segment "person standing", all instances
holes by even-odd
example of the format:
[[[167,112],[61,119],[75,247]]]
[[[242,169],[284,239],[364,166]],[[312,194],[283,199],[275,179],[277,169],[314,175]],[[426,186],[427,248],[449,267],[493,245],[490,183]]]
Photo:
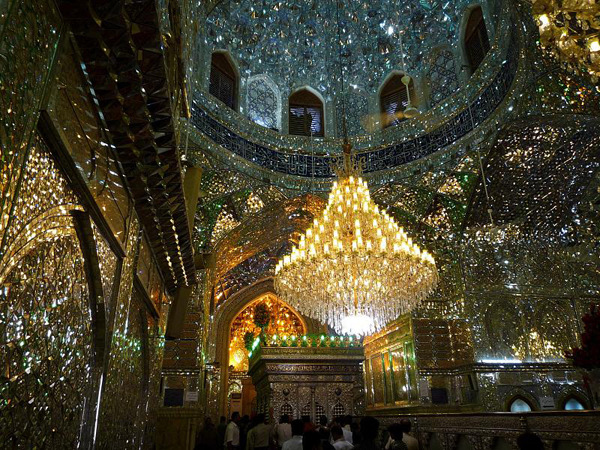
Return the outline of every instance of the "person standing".
[[[220,448],[224,445],[226,429],[227,428],[226,417],[221,415],[219,424],[217,426],[217,437]]]
[[[232,413],[231,418],[231,422],[227,425],[224,442],[224,447],[228,450],[239,450],[239,430],[238,423],[240,420],[240,415],[237,411]]]
[[[303,432],[304,424],[302,420],[296,419],[291,422],[292,438],[285,442],[282,447],[282,450],[303,450]]]
[[[270,427],[269,427],[264,413],[259,413],[256,419],[257,425],[251,429],[248,433],[247,441],[246,450],[268,450],[269,448],[270,431],[271,431]]]
[[[280,417],[279,425],[278,423],[274,428],[273,437],[275,442],[278,448],[281,449],[284,443],[292,438],[292,433],[291,426],[289,422],[289,415],[285,414]]]
[[[212,422],[211,417],[206,417],[204,423],[202,430],[198,433],[196,442],[195,449],[212,450],[219,450],[219,442],[218,437],[217,430]]]
[[[245,449],[246,447],[247,436],[251,428],[256,425],[256,422],[253,418],[252,422],[247,414],[241,417],[241,418],[238,424],[239,431],[240,433],[239,446],[241,450]]]
[[[357,450],[380,450],[380,446],[377,442],[379,426],[379,421],[373,417],[369,416],[366,416],[361,419],[360,423],[361,441],[359,444],[354,447]]]
[[[343,417],[342,416],[340,426],[342,427],[342,431],[345,439],[347,441],[351,444],[354,444],[352,428],[351,429],[352,423],[352,416],[348,415],[347,415]]]
[[[408,419],[403,419],[399,422],[402,428],[402,440],[406,445],[408,450],[419,450],[419,444],[417,439],[409,435],[411,428],[411,421]]]
[[[337,450],[351,450],[355,447],[351,443],[346,440],[342,429],[339,425],[335,425],[331,427],[331,434],[333,441],[333,447]]]
[[[319,418],[319,422],[316,428],[317,432],[327,431],[325,432],[329,433],[328,419],[325,415],[321,415]]]
[[[314,431],[316,427],[315,428],[315,424],[311,422],[310,416],[304,414],[301,418],[304,427],[303,432],[305,433],[308,431]]]
[[[390,436],[389,446],[389,450],[407,450],[407,446],[403,440],[403,427],[400,423],[395,423],[390,425],[388,429]]]

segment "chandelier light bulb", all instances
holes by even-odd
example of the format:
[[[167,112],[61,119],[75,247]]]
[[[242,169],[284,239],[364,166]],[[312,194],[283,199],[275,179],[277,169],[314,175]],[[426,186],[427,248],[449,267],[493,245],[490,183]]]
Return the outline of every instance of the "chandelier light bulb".
[[[359,315],[347,316],[342,318],[341,323],[342,328],[341,330],[342,334],[346,335],[361,336],[365,336],[373,333],[375,330],[374,322],[372,318],[366,315],[358,314]]]
[[[409,104],[408,104],[404,111],[403,112],[404,117],[408,119],[409,119],[413,118],[417,116],[419,112],[418,111],[415,107]]]
[[[311,228],[307,229],[289,255],[285,255],[278,263],[275,270],[275,288],[282,299],[307,316],[328,324],[338,333],[362,334],[376,332],[393,320],[415,308],[437,285],[438,277],[434,258],[426,251],[421,250],[387,212],[383,211],[372,201],[367,184],[358,174],[355,168],[355,160],[347,152],[344,157],[344,163],[338,172],[339,180],[335,182],[326,207],[321,217],[315,219]],[[362,332],[357,331],[357,324],[361,325]]]

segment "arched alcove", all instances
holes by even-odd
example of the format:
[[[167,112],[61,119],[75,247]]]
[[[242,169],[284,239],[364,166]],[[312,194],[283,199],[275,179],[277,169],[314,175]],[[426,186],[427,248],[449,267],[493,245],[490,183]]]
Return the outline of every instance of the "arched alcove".
[[[535,411],[536,409],[534,402],[530,401],[532,400],[523,395],[515,395],[507,401],[507,406],[506,408],[508,412],[519,413]]]
[[[418,102],[416,95],[415,85],[413,77],[410,77],[408,88],[402,83],[402,79],[405,74],[401,72],[394,71],[388,75],[379,90],[378,94],[381,116],[382,127],[385,128],[396,125],[405,120],[404,111],[409,104],[409,99],[412,106],[416,106]]]
[[[209,341],[215,343],[209,351],[207,358],[215,363],[220,369],[218,383],[220,387],[215,393],[216,397],[212,400],[216,403],[219,415],[226,413],[227,405],[227,391],[230,374],[229,359],[229,337],[232,323],[238,314],[257,299],[268,294],[275,295],[272,278],[265,278],[237,292],[219,305],[214,313],[210,332]],[[325,330],[315,320],[298,315],[302,318],[306,334],[316,334]]]
[[[288,105],[288,114],[289,134],[294,135],[305,136],[324,137],[325,133],[324,103],[321,97],[315,90],[308,87],[304,87],[290,94]]]
[[[463,29],[462,40],[462,45],[464,49],[465,63],[469,70],[471,76],[477,69],[490,49],[490,43],[482,8],[480,5],[476,5],[466,10],[467,17],[466,24]]]
[[[441,46],[434,49],[429,60],[429,66],[427,70],[426,82],[428,87],[428,91],[429,106],[432,107],[449,97],[457,91],[459,87],[454,54],[449,46]]]
[[[239,110],[239,84],[240,80],[239,73],[230,55],[224,51],[217,51],[212,54],[211,61],[209,84],[209,92],[216,98],[235,111]]]
[[[267,128],[279,131],[281,130],[281,124],[282,106],[281,93],[278,87],[269,76],[264,74],[250,77],[247,82],[246,86],[246,95],[247,113],[249,118],[256,123]]]
[[[557,397],[556,402],[557,409],[568,410],[581,410],[590,409],[590,402],[587,396],[581,388],[574,386],[570,386],[560,392]]]
[[[235,372],[248,372],[248,353],[246,340],[252,336],[252,341],[258,337],[261,331],[254,321],[258,306],[266,309],[269,315],[269,322],[264,331],[267,336],[280,335],[300,336],[306,334],[307,329],[305,321],[293,308],[288,305],[272,292],[268,292],[259,296],[245,305],[237,314],[231,322],[229,334],[229,367],[233,366]]]

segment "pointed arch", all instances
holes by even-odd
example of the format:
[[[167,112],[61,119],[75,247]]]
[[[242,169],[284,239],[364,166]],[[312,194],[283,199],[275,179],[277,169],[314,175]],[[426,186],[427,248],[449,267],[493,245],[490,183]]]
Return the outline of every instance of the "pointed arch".
[[[250,303],[259,297],[268,294],[276,295],[273,284],[273,278],[267,278],[258,281],[252,285],[237,292],[225,302],[215,309],[212,322],[215,325],[210,328],[209,342],[214,342],[218,344],[208,349],[208,359],[215,361],[216,365],[220,367],[219,393],[217,395],[217,403],[220,415],[226,411],[227,398],[225,394],[227,390],[229,375],[229,335],[232,323],[238,313]],[[313,319],[301,316],[307,333],[319,333],[323,331],[323,326],[318,323]]]
[[[504,397],[504,410],[508,412],[526,412],[527,407],[529,407],[530,411],[537,411],[540,409],[539,402],[535,395],[521,387],[514,387],[507,392]]]
[[[382,117],[382,128],[398,125],[398,124],[407,119],[403,116],[403,112],[409,104],[409,95],[410,97],[410,104],[415,107],[418,103],[416,92],[414,79],[411,75],[408,87],[408,94],[406,87],[402,82],[402,78],[408,74],[403,72],[394,70],[388,74],[378,91],[378,95],[380,110]]]
[[[282,102],[280,89],[268,75],[264,74],[251,76],[247,82],[246,95],[247,113],[249,118],[256,123],[262,126],[279,131],[281,128]]]
[[[577,386],[571,385],[560,391],[556,399],[556,405],[558,409],[563,410],[570,410],[583,409],[574,404],[569,404],[569,402],[573,400],[578,403],[584,409],[590,409],[591,402],[586,393],[581,388]]]
[[[469,75],[473,75],[484,59],[490,48],[489,37],[481,5],[476,4],[466,9],[465,16],[463,20],[461,43],[464,53],[464,64],[468,67]]]
[[[209,92],[216,98],[235,111],[239,111],[239,92],[240,76],[238,68],[230,54],[226,51],[222,50],[218,50],[212,53],[209,84]]]
[[[459,89],[458,79],[454,55],[449,45],[442,45],[433,49],[429,62],[429,66],[427,72],[428,98],[430,107],[435,106],[443,100],[449,97]]]
[[[528,412],[535,411],[534,406],[532,402],[524,396],[520,395],[516,395],[509,400],[507,404],[507,411],[515,413]]]
[[[325,132],[324,102],[321,95],[311,87],[306,86],[293,91],[290,96],[288,108],[289,134],[294,135],[307,136],[324,137]]]

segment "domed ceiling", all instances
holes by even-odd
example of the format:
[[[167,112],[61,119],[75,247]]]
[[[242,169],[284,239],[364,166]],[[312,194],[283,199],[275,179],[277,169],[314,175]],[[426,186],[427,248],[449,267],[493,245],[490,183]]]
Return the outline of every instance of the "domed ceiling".
[[[341,89],[337,18],[339,13],[341,29],[341,49],[344,78],[349,96],[350,110],[366,114],[381,85],[393,70],[406,71],[418,80],[431,68],[433,54],[443,48],[447,51],[450,60],[445,62],[451,75],[450,83],[456,83],[457,51],[460,24],[468,1],[441,2],[434,0],[411,0],[404,2],[385,0],[358,1],[340,0],[336,6],[336,1],[275,1],[232,0],[219,2],[209,13],[206,22],[204,43],[207,55],[216,50],[227,50],[238,66],[243,81],[258,75],[267,75],[285,96],[298,87],[310,86],[322,95],[326,102],[334,100]],[[350,134],[360,134],[365,132],[359,121],[360,117],[350,117]]]
[[[463,0],[449,3],[410,0],[406,2],[341,0],[342,56],[350,112],[357,114],[354,104],[377,111],[377,91],[392,70],[402,70],[401,32],[407,70],[430,99],[422,115],[379,133],[352,128],[354,118],[349,116],[353,145],[369,165],[365,171],[375,201],[411,232],[414,239],[434,253],[441,273],[441,286],[430,300],[460,299],[465,279],[473,286],[485,278],[489,286],[513,290],[515,285],[544,284],[528,271],[550,278],[544,265],[530,259],[516,284],[503,255],[531,247],[531,233],[525,233],[500,252],[484,246],[491,262],[478,266],[468,244],[490,220],[487,210],[492,205],[495,225],[503,226],[516,220],[526,230],[530,221],[540,224],[532,228],[544,246],[549,236],[577,226],[555,219],[568,214],[590,180],[581,178],[568,192],[549,181],[563,182],[565,175],[558,168],[570,150],[583,154],[579,136],[572,131],[585,125],[580,123],[558,140],[558,123],[538,128],[539,117],[506,127],[533,98],[522,95],[523,78],[532,75],[521,56],[509,6],[502,9],[496,1],[482,3],[492,48],[476,73],[459,87],[449,82],[464,62],[458,45],[469,5]],[[340,141],[330,134],[316,144],[316,158],[307,139],[258,127],[248,111],[234,111],[213,101],[201,82],[195,99],[198,134],[189,149],[190,162],[204,167],[194,235],[197,252],[217,253],[215,296],[220,304],[239,291],[272,275],[272,267],[325,203],[318,195],[327,191],[330,173],[315,171],[315,159],[324,168]],[[337,37],[336,2],[219,1],[203,19],[201,28],[203,76],[207,80],[212,51],[227,50],[240,70],[242,106],[252,79],[266,76],[284,100],[296,88],[309,85],[323,95],[326,109],[336,110],[340,85]],[[563,95],[564,80],[545,76],[536,78],[545,87],[531,91],[563,103],[568,97],[583,108],[587,103],[579,86],[572,97]],[[480,165],[486,167],[490,200],[485,197],[480,176]],[[586,168],[597,167],[597,160],[581,158]],[[449,55],[450,70],[446,71],[446,56],[438,63],[440,51]],[[588,255],[577,242],[575,254]],[[591,265],[578,262],[582,273]],[[548,232],[544,224],[559,224]],[[556,147],[566,152],[552,156]],[[463,257],[470,269],[463,270]],[[524,197],[515,204],[514,195]]]
[[[336,1],[275,1],[234,0],[221,2],[209,15],[207,25],[208,42],[215,48],[228,49],[239,64],[243,77],[267,72],[279,86],[309,85],[330,96],[335,89],[339,72],[336,17]],[[456,43],[462,2],[442,2],[426,0],[411,0],[404,2],[385,0],[358,1],[339,0],[341,29],[346,82],[371,90],[376,89],[389,71],[402,68],[401,33],[407,71],[419,72],[424,56],[436,45]]]
[[[307,84],[330,96],[335,89],[339,72],[336,15],[336,3],[332,1],[275,1],[234,0],[221,2],[209,15],[207,25],[208,40],[214,48],[228,49],[239,64],[243,77],[267,72],[280,87]],[[462,2],[442,2],[426,0],[413,0],[402,2],[388,0],[360,1],[340,0],[339,5],[346,81],[369,90],[375,90],[389,71],[402,68],[401,33],[407,71],[418,72],[424,57],[434,46],[456,42],[460,13],[463,7]]]

